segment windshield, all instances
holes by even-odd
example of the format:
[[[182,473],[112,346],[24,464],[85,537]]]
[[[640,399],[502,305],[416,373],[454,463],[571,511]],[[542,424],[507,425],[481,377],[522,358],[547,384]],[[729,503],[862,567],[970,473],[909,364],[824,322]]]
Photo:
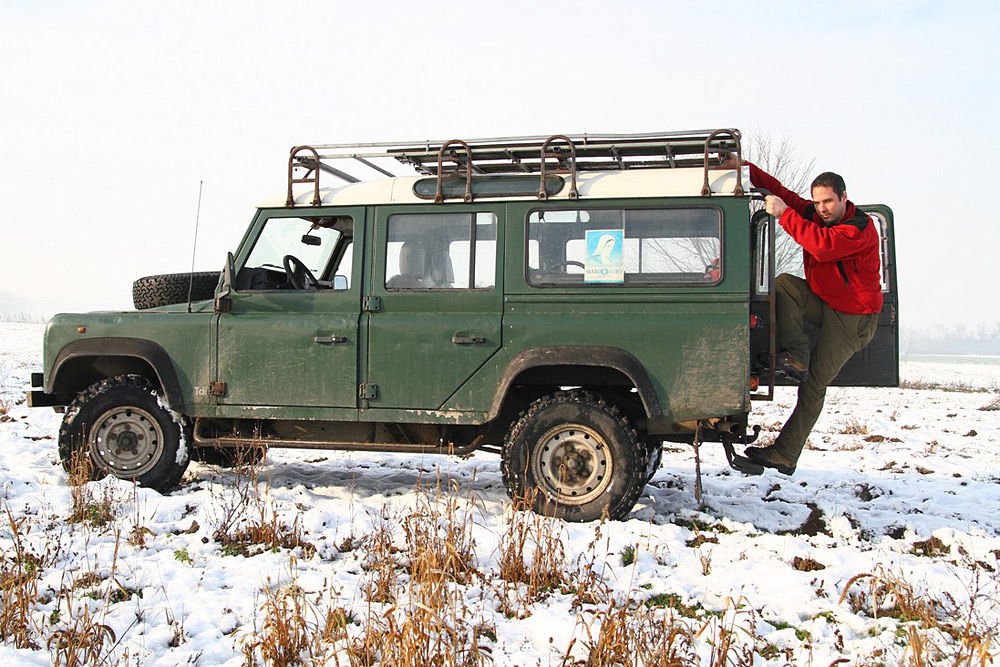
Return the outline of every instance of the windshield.
[[[317,277],[321,277],[341,236],[339,231],[322,227],[314,229],[311,221],[300,218],[269,218],[262,230],[245,265],[246,268],[262,268],[281,269],[284,256],[292,255],[298,259]],[[302,241],[306,235],[311,239],[308,243]]]

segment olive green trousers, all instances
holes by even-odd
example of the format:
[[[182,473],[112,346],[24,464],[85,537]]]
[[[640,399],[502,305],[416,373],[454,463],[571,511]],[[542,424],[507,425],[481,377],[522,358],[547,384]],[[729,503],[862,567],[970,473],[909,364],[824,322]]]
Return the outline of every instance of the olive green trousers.
[[[833,309],[810,289],[805,280],[789,274],[782,274],[776,277],[775,285],[778,350],[788,352],[796,359],[808,365],[809,375],[807,380],[799,385],[797,404],[773,445],[778,452],[793,462],[797,462],[809,435],[823,408],[827,388],[854,353],[864,348],[874,336],[877,328],[878,314],[851,315]],[[815,347],[811,350],[805,327],[808,322],[819,329]]]

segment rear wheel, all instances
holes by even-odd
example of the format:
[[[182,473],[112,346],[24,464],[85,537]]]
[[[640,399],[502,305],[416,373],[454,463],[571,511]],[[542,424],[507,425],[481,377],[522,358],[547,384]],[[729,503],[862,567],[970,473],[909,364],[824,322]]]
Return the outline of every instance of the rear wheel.
[[[647,451],[623,411],[593,393],[581,390],[557,392],[534,401],[511,428],[504,443],[502,468],[504,481],[509,494],[514,500],[527,499],[535,512],[572,521],[589,521],[599,519],[606,513],[611,519],[621,519],[627,516],[641,493],[647,477]]]
[[[135,375],[124,375],[99,381],[80,394],[68,407],[59,434],[59,452],[65,469],[72,473],[82,464],[86,465],[91,479],[100,479],[109,474],[164,492],[171,490],[178,484],[188,464],[189,457],[186,445],[189,439],[183,418],[170,412],[163,404],[154,386],[145,378]]]
[[[663,448],[663,444],[662,440],[656,439],[648,439],[646,442],[646,475],[645,484],[649,483],[659,469],[662,461]]]

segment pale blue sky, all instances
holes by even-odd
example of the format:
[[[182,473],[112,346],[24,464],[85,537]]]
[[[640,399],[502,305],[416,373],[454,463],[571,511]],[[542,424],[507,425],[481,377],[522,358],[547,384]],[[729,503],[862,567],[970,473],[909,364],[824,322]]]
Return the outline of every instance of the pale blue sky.
[[[731,2],[577,2],[315,2],[291,3],[0,2],[0,194],[4,260],[0,264],[0,313],[130,307],[131,280],[145,274],[188,271],[199,179],[205,181],[197,269],[220,269],[226,252],[236,246],[257,202],[282,194],[288,146],[299,143],[580,132],[620,132],[727,127],[791,137],[802,156],[845,176],[852,200],[888,203],[896,212],[902,323],[1000,321],[996,295],[998,231],[994,159],[1000,150],[1000,49],[996,35],[1000,2],[966,2],[763,3]]]

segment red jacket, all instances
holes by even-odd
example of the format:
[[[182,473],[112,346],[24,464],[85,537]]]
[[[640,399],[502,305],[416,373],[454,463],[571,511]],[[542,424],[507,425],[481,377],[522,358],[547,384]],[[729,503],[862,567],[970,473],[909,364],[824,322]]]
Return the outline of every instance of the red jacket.
[[[816,214],[814,204],[786,188],[776,179],[752,164],[745,163],[749,165],[751,182],[758,187],[766,189],[783,200],[790,207],[779,217],[779,223],[803,249],[805,277],[812,291],[834,309],[849,314],[867,314],[881,312],[883,297],[880,284],[880,239],[876,226],[865,213],[849,201],[842,221],[828,225]]]

